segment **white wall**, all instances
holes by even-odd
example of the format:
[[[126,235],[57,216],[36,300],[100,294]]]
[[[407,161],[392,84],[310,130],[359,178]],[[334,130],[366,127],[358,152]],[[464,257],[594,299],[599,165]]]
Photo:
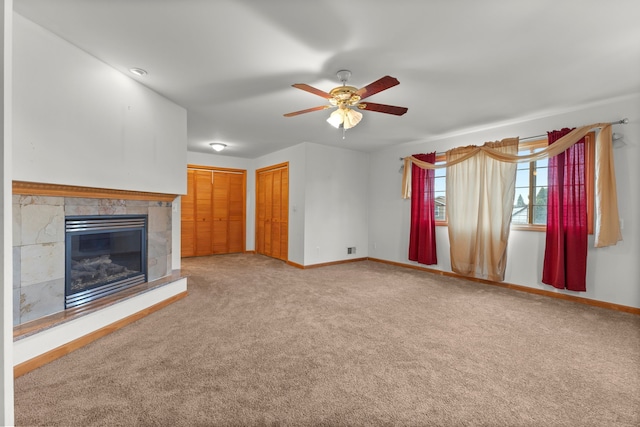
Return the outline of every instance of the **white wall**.
[[[368,200],[369,194],[368,175],[369,155],[365,153],[311,143],[307,143],[306,148],[305,214],[304,235],[304,265],[310,265],[368,256]],[[347,247],[356,247],[356,252],[352,255],[347,254]]]
[[[14,13],[14,137],[13,152],[14,180],[18,180],[103,188],[178,194],[186,193],[186,151],[187,131],[186,110],[152,91],[48,31]]]
[[[558,111],[552,114],[490,128],[471,131],[420,143],[406,144],[371,154],[370,172],[369,229],[370,257],[414,265],[407,258],[409,234],[410,200],[401,200],[401,178],[399,158],[416,153],[437,151],[442,152],[454,147],[473,144],[480,145],[485,142],[516,136],[524,137],[543,134],[550,130],[629,118],[630,124],[613,126],[614,132],[624,135],[625,147],[614,149],[620,214],[623,224],[623,241],[612,247],[595,249],[593,245],[593,236],[589,237],[587,292],[581,293],[566,291],[559,292],[612,303],[640,308],[640,262],[640,228],[637,221],[640,216],[640,198],[637,191],[637,184],[640,180],[640,169],[637,165],[640,160],[640,93],[596,103],[569,111]],[[545,236],[543,232],[522,231],[512,230],[509,241],[507,266],[505,282],[551,291],[556,289],[540,282],[544,254]],[[450,272],[448,233],[446,227],[438,227],[436,232],[438,264],[430,267]]]
[[[0,150],[0,162],[2,166],[0,174],[0,237],[0,275],[2,279],[2,291],[0,295],[2,306],[2,328],[0,332],[1,354],[0,380],[2,384],[0,391],[0,425],[13,425],[14,419],[13,358],[13,343],[12,318],[13,294],[12,232],[12,166],[11,162],[12,142],[12,18],[13,4],[12,0],[3,0],[0,4],[0,20],[2,27],[2,38],[0,44],[2,51],[2,68],[0,68],[1,82],[0,91],[4,97],[0,113],[0,120],[2,131]]]

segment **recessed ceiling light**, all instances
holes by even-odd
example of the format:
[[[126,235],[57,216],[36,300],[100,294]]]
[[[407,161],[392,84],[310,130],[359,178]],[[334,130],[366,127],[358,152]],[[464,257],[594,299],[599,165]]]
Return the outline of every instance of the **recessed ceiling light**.
[[[134,74],[141,77],[142,76],[144,76],[148,74],[146,70],[139,68],[130,68],[129,71]]]
[[[227,145],[222,143],[211,143],[210,145],[212,149],[216,151],[217,152],[219,152],[223,150],[227,147]]]

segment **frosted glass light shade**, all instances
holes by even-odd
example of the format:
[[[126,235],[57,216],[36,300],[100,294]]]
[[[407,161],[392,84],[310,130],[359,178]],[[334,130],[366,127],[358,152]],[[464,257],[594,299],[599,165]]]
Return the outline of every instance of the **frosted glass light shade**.
[[[216,151],[217,152],[219,152],[225,149],[226,148],[226,144],[220,143],[211,143],[210,145],[212,149]]]
[[[336,128],[339,128],[342,123],[343,123],[344,119],[344,113],[343,109],[339,108],[332,112],[327,120],[328,124],[329,123]]]
[[[363,115],[359,112],[351,109],[346,109],[344,120],[344,127],[345,129],[349,129],[357,125],[361,120]]]
[[[338,108],[332,113],[326,121],[336,128],[344,127],[345,129],[349,129],[357,125],[361,120],[363,115],[359,112],[348,108]]]

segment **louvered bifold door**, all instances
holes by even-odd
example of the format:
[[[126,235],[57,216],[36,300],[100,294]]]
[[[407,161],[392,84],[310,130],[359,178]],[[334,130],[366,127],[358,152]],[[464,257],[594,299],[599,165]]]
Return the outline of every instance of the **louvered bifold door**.
[[[256,189],[256,251],[261,254],[284,260],[288,260],[288,165],[284,164],[258,171],[256,179],[257,184]]]
[[[212,254],[212,223],[213,219],[212,204],[212,171],[195,170],[195,182],[196,224],[195,230],[196,234],[195,240],[196,244],[195,254],[199,256]]]
[[[190,257],[195,255],[195,204],[194,181],[194,170],[187,170],[187,194],[182,196],[180,201],[181,205],[181,256],[186,257]]]

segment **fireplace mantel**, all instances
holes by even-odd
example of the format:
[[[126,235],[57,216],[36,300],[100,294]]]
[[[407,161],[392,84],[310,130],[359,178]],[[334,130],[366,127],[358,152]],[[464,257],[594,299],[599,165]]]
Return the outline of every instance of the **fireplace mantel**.
[[[65,185],[20,181],[13,181],[13,194],[25,195],[44,196],[74,197],[79,198],[109,199],[138,200],[171,202],[178,196],[173,194],[133,191]]]

